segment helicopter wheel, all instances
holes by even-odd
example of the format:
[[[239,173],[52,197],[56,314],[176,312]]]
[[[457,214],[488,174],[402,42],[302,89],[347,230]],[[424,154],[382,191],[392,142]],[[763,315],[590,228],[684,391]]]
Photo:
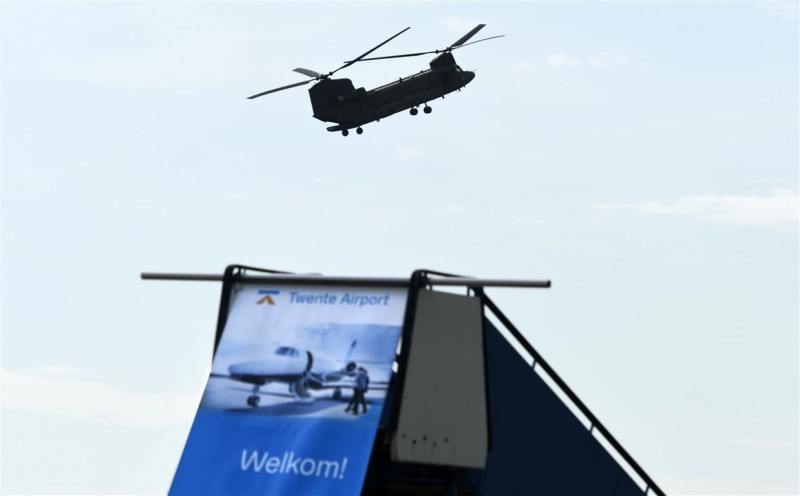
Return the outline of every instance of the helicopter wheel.
[[[362,128],[360,127],[359,126],[356,130],[357,134],[361,135],[364,132]]]
[[[349,131],[347,129],[343,129],[345,130],[342,130],[342,135],[345,136],[345,137],[349,135]]]
[[[413,115],[417,115],[418,113],[418,109],[414,107],[410,109],[410,114]]]
[[[426,105],[423,110],[425,114],[430,114],[432,112],[432,108],[431,107]]]

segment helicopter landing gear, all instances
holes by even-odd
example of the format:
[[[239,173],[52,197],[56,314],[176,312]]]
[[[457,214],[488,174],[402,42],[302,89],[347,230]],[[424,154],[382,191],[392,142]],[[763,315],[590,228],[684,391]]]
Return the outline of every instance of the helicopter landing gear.
[[[347,129],[343,129],[345,130],[342,130],[342,135],[345,136],[345,137],[349,135],[349,131]]]
[[[423,110],[425,114],[430,114],[432,112],[432,108],[430,106],[426,105],[425,106]]]
[[[418,114],[418,109],[416,107],[412,107],[410,110],[410,114],[413,116]]]
[[[363,134],[364,131],[363,130],[361,127],[358,127],[356,130],[357,134],[359,135]]]

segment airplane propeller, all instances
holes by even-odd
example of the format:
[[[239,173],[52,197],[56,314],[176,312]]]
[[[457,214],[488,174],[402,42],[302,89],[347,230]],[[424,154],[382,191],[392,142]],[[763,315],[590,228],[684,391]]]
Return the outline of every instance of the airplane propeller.
[[[364,53],[358,57],[350,61],[346,61],[342,66],[326,74],[321,74],[313,70],[302,68],[296,68],[292,70],[314,79],[299,82],[276,88],[247,97],[248,99],[252,99],[283,90],[305,85],[314,81],[320,81],[328,78],[337,72],[359,61],[364,60],[365,57],[406,31],[411,27],[407,27],[401,31]]]
[[[445,53],[477,43],[497,38],[503,37],[506,35],[499,35],[481,39],[467,43],[465,43],[486,25],[484,24],[480,24],[446,48],[429,51],[403,54],[386,56],[365,58],[363,56],[360,60],[348,61],[354,63],[357,61],[366,61],[390,59],[399,58],[421,56],[421,55]]]

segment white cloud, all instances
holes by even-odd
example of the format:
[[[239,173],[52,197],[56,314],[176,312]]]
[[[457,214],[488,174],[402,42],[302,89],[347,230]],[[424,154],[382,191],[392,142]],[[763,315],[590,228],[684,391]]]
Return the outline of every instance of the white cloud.
[[[378,196],[374,189],[374,188],[367,184],[359,182],[336,179],[331,179],[325,176],[321,176],[314,178],[314,181],[327,187],[331,187],[354,194],[366,196]]]
[[[759,9],[771,16],[779,17],[788,20],[798,20],[800,17],[800,7],[796,1],[767,1],[757,4]]]
[[[561,68],[574,68],[579,67],[583,65],[583,61],[566,55],[564,54],[559,53],[548,55],[545,60],[548,67]]]
[[[23,370],[0,370],[0,382],[2,386],[2,405],[4,409],[25,411],[41,414],[62,416],[102,424],[135,426],[140,427],[160,427],[186,422],[197,405],[198,398],[192,395],[159,393],[155,394],[125,391],[102,383],[84,379],[89,373],[81,369],[58,367],[42,367]]]
[[[620,66],[626,64],[627,60],[624,55],[611,53],[603,53],[598,56],[588,58],[586,62],[588,66],[599,68],[606,68]]]
[[[779,230],[798,230],[800,203],[797,190],[775,189],[762,194],[722,195],[709,194],[668,201],[653,201],[626,205],[612,204],[597,204],[596,209],[606,211],[633,211],[641,214],[682,216],[719,224],[773,228]]]
[[[521,61],[516,64],[517,69],[525,71],[548,69],[577,69],[581,68],[598,69],[604,69],[622,66],[627,63],[627,59],[624,55],[617,53],[603,52],[599,54],[583,58],[576,57],[562,53],[557,53],[549,54],[537,61]]]
[[[467,212],[467,207],[464,205],[449,204],[451,205],[446,205],[440,208],[438,212],[445,214],[462,214]]]
[[[403,160],[409,160],[416,159],[420,157],[422,153],[420,149],[412,146],[403,146],[395,148],[395,153],[397,157]]]
[[[546,226],[550,224],[550,222],[540,217],[516,217],[511,220],[511,224],[515,227],[520,229],[541,227]]]

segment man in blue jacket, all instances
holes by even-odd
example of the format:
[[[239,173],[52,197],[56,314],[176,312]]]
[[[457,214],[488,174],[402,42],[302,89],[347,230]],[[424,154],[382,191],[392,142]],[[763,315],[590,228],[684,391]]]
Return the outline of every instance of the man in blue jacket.
[[[359,367],[355,379],[355,386],[353,389],[353,395],[345,411],[350,413],[351,409],[355,415],[358,415],[358,408],[360,404],[363,409],[362,413],[366,413],[367,409],[365,397],[365,393],[368,391],[369,379],[367,371],[363,367]]]

